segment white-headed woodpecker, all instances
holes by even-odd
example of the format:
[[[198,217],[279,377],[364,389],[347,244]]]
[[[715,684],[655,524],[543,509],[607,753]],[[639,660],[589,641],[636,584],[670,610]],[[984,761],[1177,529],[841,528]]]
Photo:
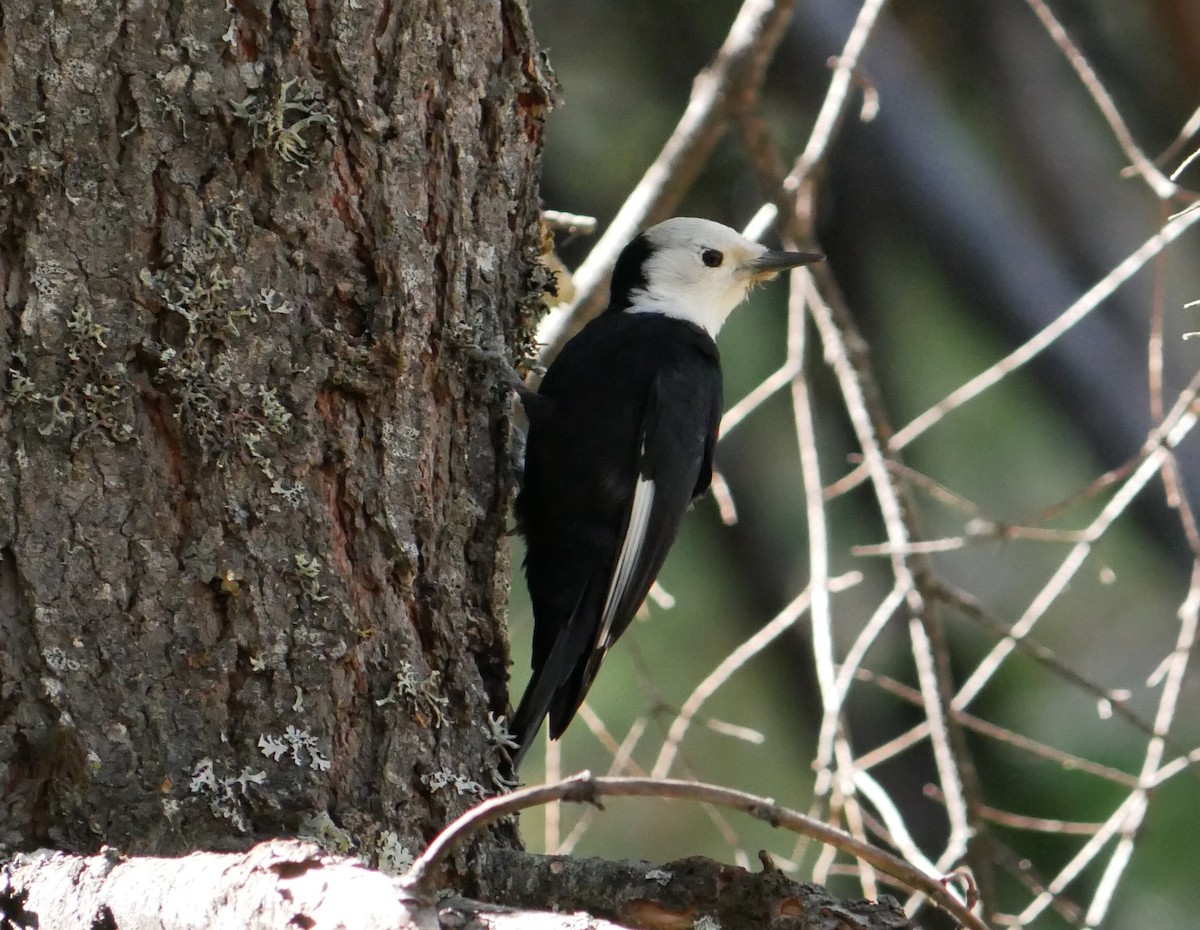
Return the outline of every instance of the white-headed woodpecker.
[[[715,338],[722,324],[755,283],[822,257],[813,253],[771,251],[723,225],[698,218],[674,218],[647,229],[624,248],[614,268],[609,307],[566,344],[546,372],[536,395],[524,398],[529,421],[523,482],[516,504],[518,526],[526,541],[525,571],[534,615],[532,675],[509,728],[520,745],[513,762],[517,766],[547,715],[551,739],[561,736],[587,694],[603,657],[628,626],[662,566],[689,503],[709,488],[718,426],[723,409],[722,379]]]

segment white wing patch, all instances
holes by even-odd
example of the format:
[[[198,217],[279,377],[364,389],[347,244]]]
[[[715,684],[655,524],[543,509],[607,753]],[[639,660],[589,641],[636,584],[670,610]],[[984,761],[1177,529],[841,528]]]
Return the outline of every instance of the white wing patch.
[[[653,480],[639,476],[635,488],[628,526],[614,570],[605,602],[595,647],[604,650],[609,645],[607,641],[617,609],[627,592],[632,576],[639,561],[655,496],[655,484]]]

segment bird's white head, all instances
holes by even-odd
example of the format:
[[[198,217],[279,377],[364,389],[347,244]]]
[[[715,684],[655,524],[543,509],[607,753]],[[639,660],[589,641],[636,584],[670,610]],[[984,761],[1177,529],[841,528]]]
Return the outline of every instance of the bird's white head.
[[[771,278],[781,271],[822,259],[818,253],[772,251],[722,224],[699,218],[677,217],[652,226],[625,247],[613,272],[612,310],[658,313],[690,321],[706,330],[714,339],[729,314],[745,298],[752,285]]]

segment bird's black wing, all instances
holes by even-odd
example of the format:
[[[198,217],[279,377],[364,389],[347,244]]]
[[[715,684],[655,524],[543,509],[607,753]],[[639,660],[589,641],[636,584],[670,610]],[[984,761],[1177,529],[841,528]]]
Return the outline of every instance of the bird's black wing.
[[[647,315],[634,325],[615,326],[598,319],[563,351],[575,351],[550,369],[541,389],[547,400],[541,418],[531,418],[524,488],[518,502],[518,515],[527,543],[526,573],[535,613],[533,676],[512,723],[524,750],[548,712],[552,738],[562,734],[590,687],[603,656],[628,626],[662,566],[691,498],[707,489],[722,402],[720,373],[715,344],[701,330],[681,321]]]
[[[722,401],[719,368],[689,364],[683,367],[665,365],[656,375],[650,387],[641,434],[637,479],[598,628],[591,670],[583,685],[586,692],[601,657],[626,630],[657,576],[674,541],[683,516],[692,500],[706,490],[711,481],[712,456]]]

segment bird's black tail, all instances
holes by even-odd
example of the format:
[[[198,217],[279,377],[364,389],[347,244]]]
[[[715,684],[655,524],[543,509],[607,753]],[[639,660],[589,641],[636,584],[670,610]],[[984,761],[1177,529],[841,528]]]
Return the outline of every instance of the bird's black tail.
[[[603,583],[591,582],[585,588],[569,618],[558,626],[555,641],[545,661],[534,667],[531,679],[513,716],[509,730],[519,745],[511,757],[515,773],[547,716],[553,711],[552,739],[561,734],[581,702],[584,689],[580,688],[582,666],[588,662],[600,610],[603,603]],[[562,719],[569,703],[569,713]]]
[[[530,747],[548,713],[556,687],[554,681],[543,670],[535,670],[534,675],[526,689],[515,712],[509,730],[519,746],[512,755],[512,763],[514,772],[518,769],[524,756]]]

